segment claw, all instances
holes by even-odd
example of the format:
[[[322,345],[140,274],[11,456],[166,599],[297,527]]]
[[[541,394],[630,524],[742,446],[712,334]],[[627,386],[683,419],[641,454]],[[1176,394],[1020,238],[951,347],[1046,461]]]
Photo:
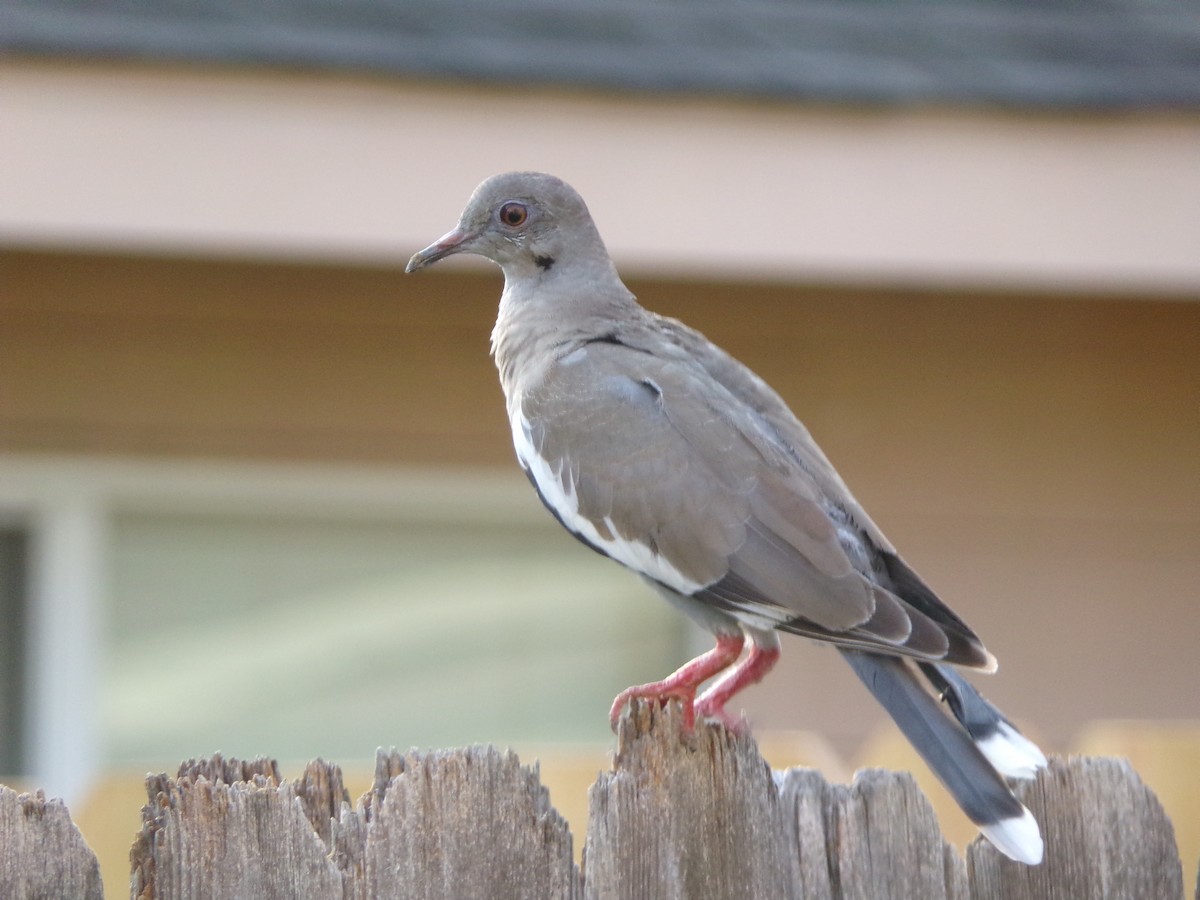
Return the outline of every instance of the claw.
[[[722,708],[710,708],[698,702],[694,704],[693,715],[694,721],[706,721],[717,722],[724,726],[731,733],[742,736],[748,735],[750,731],[749,722],[744,712],[735,715]]]
[[[695,689],[673,689],[657,690],[665,682],[659,682],[628,688],[616,697],[610,711],[610,724],[615,733],[622,712],[627,703],[635,699],[645,699],[654,701],[664,706],[672,700],[680,700],[682,707],[684,729],[688,731],[694,730],[695,720],[694,706],[695,700]]]
[[[742,634],[719,636],[713,649],[690,661],[663,680],[628,688],[616,697],[610,711],[610,724],[615,732],[623,708],[632,698],[642,698],[665,703],[673,699],[679,699],[683,705],[685,729],[691,731],[694,727],[697,703],[696,692],[700,684],[732,665],[740,654],[745,640]]]

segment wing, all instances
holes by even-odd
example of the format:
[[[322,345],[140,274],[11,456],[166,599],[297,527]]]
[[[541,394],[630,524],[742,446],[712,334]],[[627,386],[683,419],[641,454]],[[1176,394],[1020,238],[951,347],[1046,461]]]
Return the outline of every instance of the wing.
[[[769,432],[779,444],[786,446],[793,459],[812,480],[841,531],[843,545],[872,583],[885,589],[886,595],[866,629],[865,642],[852,634],[837,636],[824,633],[810,622],[794,622],[782,627],[795,633],[862,648],[878,645],[877,636],[895,640],[904,627],[902,619],[898,620],[889,600],[899,598],[914,632],[902,642],[909,646],[902,653],[921,647],[913,656],[937,656],[938,632],[947,639],[944,660],[993,672],[997,662],[966,623],[946,605],[899,556],[884,534],[856,500],[814,439],[778,394],[758,376],[699,333],[675,319],[649,314],[661,346],[663,339],[682,357],[691,359],[757,415],[763,429]]]
[[[768,605],[778,608],[777,619],[803,614],[827,628],[846,629],[867,620],[874,609],[870,591],[839,544],[835,527],[821,509],[813,484],[798,470],[788,471],[782,448],[758,447],[736,420],[741,404],[696,367],[600,340],[577,348],[547,370],[513,408],[519,455],[545,500],[562,522],[591,545],[680,593],[693,594],[724,580],[733,570],[754,587]],[[766,500],[762,484],[786,481],[784,509]]]
[[[678,320],[653,314],[654,329],[682,354],[692,359],[739,400],[755,411],[762,421],[791,451],[819,487],[823,495],[844,512],[878,549],[895,553],[894,548],[856,500],[810,433],[776,392],[751,370],[693,329]]]
[[[717,606],[754,628],[778,628],[845,645],[882,649],[926,659],[982,664],[971,646],[973,635],[960,639],[879,584],[872,559],[845,512],[765,417],[691,360],[646,352],[611,339],[583,344],[562,355],[511,407],[517,453],[544,501],[566,527],[591,546],[673,590]]]

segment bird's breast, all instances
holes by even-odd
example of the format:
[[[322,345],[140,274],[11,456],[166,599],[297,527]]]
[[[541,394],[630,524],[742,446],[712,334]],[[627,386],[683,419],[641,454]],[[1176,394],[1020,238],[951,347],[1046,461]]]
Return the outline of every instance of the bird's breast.
[[[561,524],[579,540],[598,552],[655,581],[681,594],[690,595],[707,586],[687,576],[661,554],[650,536],[634,536],[623,533],[619,520],[621,511],[615,508],[610,515],[595,519],[581,514],[575,478],[580,475],[568,455],[548,460],[534,438],[535,429],[524,414],[519,393],[507,398],[515,452],[520,464],[535,487],[543,503]]]

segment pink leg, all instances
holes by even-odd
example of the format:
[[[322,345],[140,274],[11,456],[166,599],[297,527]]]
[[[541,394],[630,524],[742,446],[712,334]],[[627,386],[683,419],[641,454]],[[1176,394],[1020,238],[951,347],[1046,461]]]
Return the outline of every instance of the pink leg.
[[[736,693],[762,680],[777,662],[780,656],[780,650],[777,643],[764,647],[754,643],[746,659],[729,671],[695,701],[695,718],[702,720],[713,719],[720,721],[733,731],[742,733],[746,728],[745,720],[740,717],[736,719],[725,710],[725,705]]]
[[[617,695],[610,712],[610,722],[615,731],[623,706],[633,698],[655,699],[665,703],[669,698],[682,700],[686,727],[690,731],[694,726],[694,710],[696,690],[700,684],[733,664],[740,654],[745,640],[741,634],[719,636],[713,649],[687,663],[663,680],[629,688]]]

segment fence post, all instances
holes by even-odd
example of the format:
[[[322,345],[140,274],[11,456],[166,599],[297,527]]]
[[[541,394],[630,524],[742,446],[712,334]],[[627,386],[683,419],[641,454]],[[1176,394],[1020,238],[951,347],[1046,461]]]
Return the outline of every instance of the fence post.
[[[680,706],[637,703],[619,723],[618,746],[613,772],[601,774],[589,793],[590,809],[584,856],[585,896],[591,900],[654,900],[658,898],[747,897],[793,898],[797,896],[778,795],[769,769],[750,737],[734,735],[722,728],[698,724],[693,734],[683,734]]]
[[[41,790],[35,794],[20,794],[0,785],[0,898],[71,898],[75,900],[104,900],[98,862],[72,821],[65,805],[59,800],[47,800]]]
[[[1182,868],[1171,823],[1154,793],[1145,786],[1126,760],[1101,757],[1052,758],[1036,780],[1018,786],[1018,794],[1041,824],[1047,853],[1041,866],[1027,867],[1006,859],[980,838],[968,846],[967,863],[974,900],[1037,900],[1060,897],[1075,900],[1120,900],[1124,898],[1158,898],[1169,900],[1184,896]]]
[[[134,897],[158,900],[230,900],[252,896],[256,900],[429,900],[436,898],[485,897],[497,900],[578,900],[581,894],[579,874],[572,860],[572,840],[565,821],[554,811],[535,771],[522,767],[515,755],[488,746],[460,750],[378,754],[375,785],[357,808],[351,809],[339,768],[319,760],[310,764],[298,782],[283,781],[273,760],[246,762],[216,758],[185,763],[175,778],[159,775],[146,780],[150,802],[143,810],[143,828],[131,853]]]
[[[362,851],[367,891],[355,897],[418,900],[479,897],[491,900],[578,900],[581,894],[578,869],[574,866],[571,835],[565,820],[551,807],[547,791],[540,783],[537,770],[521,766],[515,754],[477,745],[464,750],[378,754],[374,787],[359,810],[361,823],[352,825],[355,832],[366,836]]]
[[[874,769],[858,771],[851,785],[829,784],[819,772],[811,769],[791,769],[779,775],[780,792],[788,812],[792,850],[796,860],[796,875],[804,900],[870,900],[887,897],[910,897],[925,900],[969,900],[966,866],[956,849],[943,838],[933,809],[910,774]]]
[[[175,778],[160,775],[147,778],[148,803],[143,809],[143,826],[131,850],[132,896],[138,900],[218,900],[251,897],[261,900],[343,900],[343,878],[307,814],[316,805],[299,797],[294,784],[281,778],[274,760],[241,761],[219,757],[184,763]],[[325,783],[337,782],[341,777],[330,774]],[[316,762],[313,767],[337,768]]]

